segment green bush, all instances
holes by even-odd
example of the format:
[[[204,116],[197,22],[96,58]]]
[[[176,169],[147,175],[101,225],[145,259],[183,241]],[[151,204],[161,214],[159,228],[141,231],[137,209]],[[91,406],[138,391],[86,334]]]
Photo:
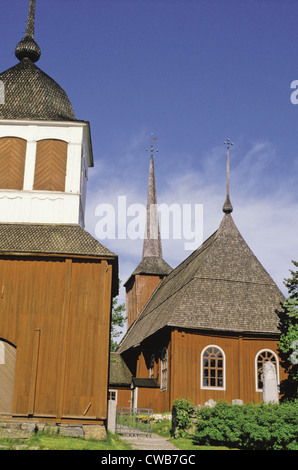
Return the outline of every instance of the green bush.
[[[178,399],[173,401],[173,405],[172,414],[173,418],[172,420],[173,424],[172,431],[172,435],[176,437],[182,437],[187,434],[187,430],[191,427],[193,423],[191,418],[194,416],[195,411],[195,407],[192,402],[188,399]]]
[[[262,403],[258,404],[234,405],[223,402],[218,402],[214,408],[203,407],[198,411],[196,428],[194,438],[194,443],[202,445],[223,445],[248,450],[298,450],[298,400],[294,402],[286,402],[279,404],[268,404]]]

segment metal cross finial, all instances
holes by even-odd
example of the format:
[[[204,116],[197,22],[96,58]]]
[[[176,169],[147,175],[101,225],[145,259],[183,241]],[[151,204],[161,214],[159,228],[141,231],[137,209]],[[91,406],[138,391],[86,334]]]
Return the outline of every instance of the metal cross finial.
[[[228,140],[223,143],[226,145],[227,145],[227,149],[229,150],[230,146],[234,145],[232,144],[234,143],[229,140],[231,139],[226,139]]]
[[[154,150],[153,141],[156,141],[157,139],[156,137],[152,137],[152,141],[150,149],[151,155],[152,159],[153,158],[153,154]],[[158,149],[155,149],[155,152],[158,152]],[[149,151],[149,149],[146,149],[146,151]],[[152,134],[151,134],[152,136],[154,135]]]

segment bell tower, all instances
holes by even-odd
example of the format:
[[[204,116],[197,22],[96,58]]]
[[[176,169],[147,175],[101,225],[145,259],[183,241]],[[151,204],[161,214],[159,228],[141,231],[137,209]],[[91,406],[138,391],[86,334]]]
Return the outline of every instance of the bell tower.
[[[77,120],[68,96],[62,88],[36,65],[40,58],[41,51],[34,38],[35,20],[35,0],[31,0],[30,4],[25,37],[16,45],[15,53],[18,63],[8,70],[0,74],[0,79],[4,96],[0,106],[0,223],[67,224],[78,224],[84,229],[86,186],[88,176],[88,168],[93,166],[92,148],[89,122]]]
[[[164,260],[162,256],[162,249],[158,216],[157,200],[153,151],[154,153],[153,140],[157,140],[152,138],[147,197],[146,226],[143,247],[142,260],[134,271],[124,285],[126,290],[127,329],[135,321],[153,292],[165,276],[166,276],[173,270]]]

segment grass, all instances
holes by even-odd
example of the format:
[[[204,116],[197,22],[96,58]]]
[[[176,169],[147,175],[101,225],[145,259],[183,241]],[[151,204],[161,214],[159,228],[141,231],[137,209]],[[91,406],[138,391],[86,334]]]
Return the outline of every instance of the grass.
[[[24,440],[10,439],[0,439],[1,450],[13,450],[19,447],[21,450],[31,450],[31,448],[42,450],[95,450],[99,451],[110,450],[129,450],[132,448],[120,439],[118,435],[108,433],[107,440],[103,441],[92,439],[75,438],[50,434],[42,432],[38,432],[28,439]]]
[[[38,432],[27,439],[0,439],[0,450],[14,450],[19,448],[21,450],[73,450],[120,451],[131,450],[131,446],[122,440],[118,435],[108,432],[107,436],[107,440],[103,441],[92,439],[75,438],[44,432]],[[165,420],[153,424],[153,433],[168,438],[172,444],[181,450],[199,451],[206,450],[230,450],[226,447],[201,446],[193,444],[192,438],[171,438],[171,420]]]

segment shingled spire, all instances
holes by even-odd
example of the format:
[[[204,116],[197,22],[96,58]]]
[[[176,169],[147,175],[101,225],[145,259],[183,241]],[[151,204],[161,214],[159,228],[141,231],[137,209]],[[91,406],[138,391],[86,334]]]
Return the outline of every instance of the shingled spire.
[[[25,37],[20,41],[16,47],[15,52],[16,57],[21,61],[25,58],[29,58],[32,62],[36,62],[40,59],[41,51],[34,38],[35,20],[35,10],[36,0],[30,0],[29,10],[26,30]]]
[[[162,250],[160,234],[158,215],[157,197],[156,192],[156,187],[154,167],[154,162],[153,151],[154,153],[153,142],[151,148],[151,152],[149,172],[149,176],[147,198],[146,228],[145,233],[143,247],[143,257],[157,257],[162,258]]]
[[[154,160],[153,156],[154,152],[153,141],[155,138],[152,139],[151,150],[147,199],[147,211],[145,235],[143,245],[142,260],[124,285],[126,289],[127,326],[129,327],[136,319],[153,292],[162,279],[170,273],[173,269],[162,259],[162,249],[159,225],[157,199],[154,166]]]

